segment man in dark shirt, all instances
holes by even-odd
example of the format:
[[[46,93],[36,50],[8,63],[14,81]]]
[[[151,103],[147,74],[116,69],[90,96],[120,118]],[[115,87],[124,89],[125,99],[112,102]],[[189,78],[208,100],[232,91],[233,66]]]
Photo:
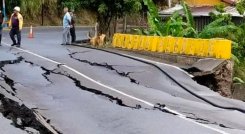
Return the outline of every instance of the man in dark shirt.
[[[11,38],[13,42],[14,43],[10,46],[15,46],[20,47],[21,43],[21,32],[23,25],[23,18],[21,14],[20,13],[20,7],[15,7],[14,9],[14,13],[12,14],[10,19],[9,26],[11,29],[10,33],[9,33]],[[17,44],[16,42],[15,35],[17,35]]]
[[[1,47],[2,34],[3,27],[4,19],[4,15],[0,9],[0,45]]]
[[[75,18],[74,11],[73,9],[70,13],[71,17],[71,26],[70,30],[72,41],[72,43],[75,43],[76,42],[76,38],[75,27]]]

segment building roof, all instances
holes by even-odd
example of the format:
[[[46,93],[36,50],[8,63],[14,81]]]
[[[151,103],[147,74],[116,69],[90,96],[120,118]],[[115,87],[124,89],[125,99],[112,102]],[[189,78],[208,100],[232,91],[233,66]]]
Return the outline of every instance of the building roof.
[[[234,4],[238,1],[236,0],[185,0],[188,5],[192,7],[197,7],[208,6],[212,6],[217,5],[223,3],[227,6],[231,6],[236,5]]]
[[[191,11],[193,16],[197,17],[198,16],[209,16],[210,11],[211,12],[218,13],[214,10],[216,9],[212,6],[203,6],[201,7],[190,7]],[[175,12],[177,11],[181,14],[184,14],[183,7],[180,5],[175,5],[177,6],[164,10],[163,10],[159,12],[160,16],[167,16],[171,15]],[[231,6],[229,6],[225,7],[225,9],[226,13],[230,14],[235,17],[241,17],[243,16],[239,14],[235,7]]]
[[[238,1],[236,0],[222,0],[223,2],[233,5]]]

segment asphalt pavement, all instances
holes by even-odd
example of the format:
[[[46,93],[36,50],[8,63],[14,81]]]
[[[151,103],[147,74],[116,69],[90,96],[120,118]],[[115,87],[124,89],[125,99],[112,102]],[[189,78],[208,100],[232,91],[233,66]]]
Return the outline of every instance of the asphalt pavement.
[[[34,28],[34,39],[27,38],[28,34],[28,28],[22,32],[22,43],[21,48],[11,47],[11,43],[7,30],[3,34],[3,41],[0,50],[0,130],[4,134],[15,134],[32,132],[47,133],[82,134],[176,134],[184,133],[192,134],[214,134],[222,133],[245,134],[245,114],[241,111],[245,109],[245,103],[241,101],[225,98],[205,87],[198,84],[185,72],[179,68],[162,63],[158,63],[151,61],[147,61],[138,57],[133,57],[153,64],[160,68],[132,59],[98,50],[76,46],[61,46],[62,29],[59,27],[49,27],[47,28]],[[77,29],[77,35],[78,39],[86,39],[89,28],[81,27]],[[22,113],[30,113],[24,117]],[[30,119],[32,123],[25,123]],[[216,106],[210,104],[210,102],[215,104]]]

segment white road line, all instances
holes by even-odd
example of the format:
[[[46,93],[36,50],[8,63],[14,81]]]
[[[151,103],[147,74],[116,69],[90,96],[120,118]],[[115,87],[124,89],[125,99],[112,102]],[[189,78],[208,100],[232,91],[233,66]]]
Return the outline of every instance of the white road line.
[[[40,58],[56,64],[64,67],[70,70],[86,79],[103,87],[110,90],[120,94],[127,97],[143,103],[149,106],[153,107],[156,106],[152,103],[136,97],[123,92],[112,87],[108,86],[93,79],[88,76],[85,75],[71,67],[68,66],[60,63],[51,59],[49,59],[40,55],[34,53],[28,50],[25,50],[21,48],[15,47],[13,48],[15,48],[22,51],[30,54]],[[170,109],[166,107],[164,107],[164,109],[169,111],[175,114],[180,118],[193,123],[200,126],[207,128],[222,134],[229,134],[226,132],[213,127],[203,124],[199,123],[186,117],[186,116],[174,110]],[[11,47],[10,45],[4,42],[2,43],[5,45]]]

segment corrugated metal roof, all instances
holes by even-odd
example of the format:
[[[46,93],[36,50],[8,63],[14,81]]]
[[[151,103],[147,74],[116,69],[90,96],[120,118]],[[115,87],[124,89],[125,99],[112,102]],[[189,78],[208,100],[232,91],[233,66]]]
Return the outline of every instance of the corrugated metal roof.
[[[217,13],[214,8],[213,6],[204,6],[200,7],[190,7],[191,11],[193,16],[209,16],[209,13],[212,12]],[[183,14],[183,7],[180,5],[176,5],[175,7],[164,10],[159,12],[160,15],[163,16],[168,16],[172,14],[177,11],[181,14]],[[225,9],[226,13],[230,14],[235,17],[241,17],[243,16],[239,14],[235,7],[231,6],[227,6]]]
[[[236,0],[222,0],[222,1],[227,3],[233,5],[238,1]]]
[[[177,11],[180,11],[184,8],[180,5],[178,4],[176,5],[175,6],[175,7],[170,8],[160,11],[159,14],[172,14]]]

